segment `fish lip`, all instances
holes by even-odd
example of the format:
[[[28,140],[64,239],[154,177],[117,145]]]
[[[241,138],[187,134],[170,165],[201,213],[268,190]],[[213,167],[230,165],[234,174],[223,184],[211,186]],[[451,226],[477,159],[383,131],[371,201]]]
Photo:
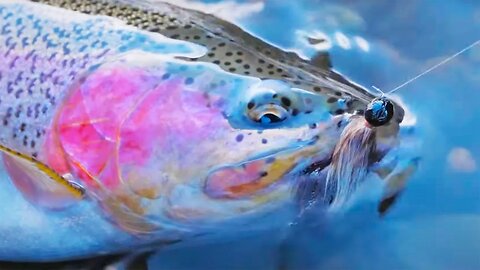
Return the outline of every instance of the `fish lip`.
[[[318,173],[322,171],[331,164],[332,157],[330,156],[323,159],[318,160],[307,164],[301,171],[301,175],[311,175],[315,173]]]

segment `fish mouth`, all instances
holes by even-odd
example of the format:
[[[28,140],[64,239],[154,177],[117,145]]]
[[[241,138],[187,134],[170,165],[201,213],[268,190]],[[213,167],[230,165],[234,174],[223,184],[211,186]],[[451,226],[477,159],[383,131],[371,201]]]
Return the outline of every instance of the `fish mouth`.
[[[275,191],[280,186],[286,185],[291,186],[295,186],[295,179],[299,176],[309,176],[321,171],[329,165],[331,161],[331,157],[315,158],[315,161],[311,162],[310,152],[303,152],[304,147],[313,142],[304,142],[306,145],[298,145],[297,147],[285,149],[255,159],[232,165],[224,166],[218,168],[210,172],[205,181],[204,191],[210,198],[217,199],[239,199],[264,195]]]
[[[307,176],[311,175],[315,173],[319,173],[325,169],[331,163],[332,159],[331,157],[327,157],[327,158],[316,161],[309,164],[301,171],[301,175]]]

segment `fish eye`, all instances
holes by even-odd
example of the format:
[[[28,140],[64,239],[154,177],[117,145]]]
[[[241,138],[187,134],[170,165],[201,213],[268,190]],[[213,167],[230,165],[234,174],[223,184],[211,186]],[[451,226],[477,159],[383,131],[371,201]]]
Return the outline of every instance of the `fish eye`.
[[[387,124],[392,118],[394,113],[393,104],[391,101],[383,97],[379,98],[376,98],[369,103],[365,111],[365,118],[367,122],[371,125],[375,127],[381,126]]]
[[[241,106],[245,117],[253,123],[260,124],[265,126],[278,124],[286,121],[293,117],[297,116],[304,105],[304,101],[299,93],[292,91],[289,85],[277,80],[265,80],[250,88],[245,96]]]

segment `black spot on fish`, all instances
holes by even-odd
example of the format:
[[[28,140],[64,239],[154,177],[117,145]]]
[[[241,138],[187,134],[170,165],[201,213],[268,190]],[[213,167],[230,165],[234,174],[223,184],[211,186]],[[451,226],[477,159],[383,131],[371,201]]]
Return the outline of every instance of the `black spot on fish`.
[[[321,92],[322,91],[321,87],[316,86],[312,89],[317,92]]]
[[[226,66],[230,66],[231,64],[232,63],[227,61],[224,63]]]
[[[226,52],[225,55],[227,56],[231,56],[234,54],[231,52]]]
[[[236,70],[236,68],[229,68],[230,73],[231,72],[235,72]]]
[[[329,97],[331,98],[328,98],[327,102],[329,103],[333,103],[337,102],[338,99],[333,97]]]
[[[342,95],[342,93],[337,91],[336,93],[335,91],[335,95],[339,97],[343,96]]]
[[[246,69],[250,69],[250,65],[249,64],[245,64],[243,67]]]
[[[166,80],[170,78],[171,74],[167,73],[165,73],[162,77],[163,80]]]
[[[335,112],[335,114],[339,115],[344,113],[345,111],[341,109],[337,109]]]
[[[292,116],[297,116],[299,114],[299,110],[295,108],[295,109],[292,110]]]
[[[185,83],[187,85],[189,85],[193,83],[194,81],[194,79],[190,77],[188,78],[186,78]]]
[[[221,43],[219,43],[218,45],[219,47],[223,47],[227,44],[223,42]]]
[[[263,72],[262,68],[258,68],[255,70],[259,73],[262,73]]]
[[[263,172],[260,173],[260,177],[264,177],[268,176],[268,172],[263,171]]]
[[[289,98],[283,97],[282,96],[281,100],[284,105],[288,107],[291,105],[291,102]]]
[[[267,144],[268,142],[268,140],[264,138],[261,140],[262,144]]]
[[[243,134],[238,134],[236,137],[236,141],[239,142],[241,142],[243,140],[244,136]]]
[[[241,59],[236,59],[235,62],[239,64],[243,62],[243,60]]]

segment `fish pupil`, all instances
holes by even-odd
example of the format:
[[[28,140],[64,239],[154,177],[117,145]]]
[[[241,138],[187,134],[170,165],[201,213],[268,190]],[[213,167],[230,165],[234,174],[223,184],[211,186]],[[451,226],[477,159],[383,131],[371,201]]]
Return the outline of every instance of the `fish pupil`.
[[[260,118],[260,122],[264,124],[275,123],[277,123],[283,121],[284,119],[272,113],[266,113]]]

